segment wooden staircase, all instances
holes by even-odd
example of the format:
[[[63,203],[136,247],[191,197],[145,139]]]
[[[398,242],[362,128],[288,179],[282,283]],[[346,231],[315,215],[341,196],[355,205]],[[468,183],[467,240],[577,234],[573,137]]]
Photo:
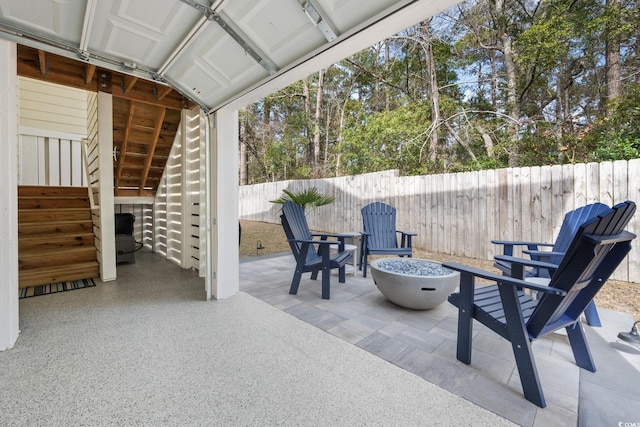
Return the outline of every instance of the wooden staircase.
[[[89,278],[99,277],[99,268],[96,256],[90,204],[86,187],[64,187],[18,186],[18,226],[19,288],[24,288]]]

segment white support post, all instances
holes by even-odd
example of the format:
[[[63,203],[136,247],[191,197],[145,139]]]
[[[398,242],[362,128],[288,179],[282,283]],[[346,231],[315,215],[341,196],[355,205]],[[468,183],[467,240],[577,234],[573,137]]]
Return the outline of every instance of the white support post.
[[[211,154],[207,166],[212,169],[209,175],[212,179],[207,207],[207,215],[211,253],[207,260],[211,263],[211,268],[206,271],[212,275],[210,282],[212,286],[211,292],[214,298],[219,299],[228,298],[239,291],[238,198],[239,187],[238,180],[238,111],[224,110],[219,110],[214,113],[210,121],[213,125],[210,134]]]
[[[191,248],[191,199],[189,193],[190,188],[189,183],[190,168],[189,159],[189,142],[188,124],[190,116],[188,109],[182,109],[180,125],[181,149],[180,180],[181,178],[181,202],[180,206],[181,222],[181,256],[180,261],[181,267],[186,269],[190,267]]]
[[[115,231],[114,216],[114,190],[113,185],[114,181],[113,168],[113,110],[112,95],[104,92],[98,92],[98,135],[99,183],[100,187],[99,194],[101,242],[101,248],[100,277],[103,282],[117,279],[116,262]]]
[[[18,224],[17,215],[18,203],[17,199],[18,155],[18,130],[17,122],[18,118],[17,77],[16,73],[17,65],[17,49],[15,43],[0,39],[0,86],[4,94],[0,98],[0,156],[0,220],[0,351],[8,349],[13,347],[19,335],[18,292]]]

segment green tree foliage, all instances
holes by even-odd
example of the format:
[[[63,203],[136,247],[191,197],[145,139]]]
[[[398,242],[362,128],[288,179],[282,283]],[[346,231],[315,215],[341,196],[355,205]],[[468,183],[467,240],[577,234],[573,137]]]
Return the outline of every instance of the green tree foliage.
[[[424,172],[420,170],[422,161],[426,155],[425,149],[428,144],[427,132],[430,115],[428,103],[411,103],[391,111],[385,111],[378,113],[362,114],[352,120],[355,122],[344,131],[344,140],[339,147],[340,151],[344,153],[343,160],[346,169],[352,174],[359,174],[388,169],[400,169],[403,174],[414,174]]]
[[[638,0],[546,0],[523,2],[512,0],[470,0],[380,42],[250,106],[241,112],[241,140],[246,158],[246,183],[364,173],[395,168],[406,174],[423,174],[516,166],[526,166],[623,159],[639,157],[640,53],[640,17]],[[433,93],[438,94],[437,111],[430,102]],[[435,60],[435,76],[430,76],[430,61]],[[436,145],[435,159],[429,157]]]
[[[579,152],[583,161],[610,161],[624,159],[640,158],[640,84],[634,83],[625,86],[625,92],[612,103],[612,115],[603,117],[599,119],[576,138],[575,145],[588,148]],[[576,147],[573,151],[578,151]]]

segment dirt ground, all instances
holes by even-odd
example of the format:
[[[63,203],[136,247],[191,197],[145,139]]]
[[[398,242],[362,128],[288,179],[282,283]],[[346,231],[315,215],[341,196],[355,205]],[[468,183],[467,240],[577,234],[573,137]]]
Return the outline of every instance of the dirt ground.
[[[241,220],[242,232],[240,250],[240,257],[244,258],[291,251],[281,225]],[[640,284],[609,280],[596,297],[596,304],[601,307],[613,309],[632,314],[636,320],[640,320]],[[419,248],[414,248],[414,257],[430,259],[438,261],[451,261],[484,269],[490,271],[495,271],[490,260],[484,260],[429,253]],[[259,241],[265,249],[257,249]]]

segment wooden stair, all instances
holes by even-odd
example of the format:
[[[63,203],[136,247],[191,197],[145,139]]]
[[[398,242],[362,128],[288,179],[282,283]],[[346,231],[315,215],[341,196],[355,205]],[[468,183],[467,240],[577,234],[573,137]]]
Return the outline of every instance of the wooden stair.
[[[19,287],[23,288],[90,278],[98,278],[99,268],[96,256],[90,204],[86,187],[64,187],[18,186],[18,225]]]

